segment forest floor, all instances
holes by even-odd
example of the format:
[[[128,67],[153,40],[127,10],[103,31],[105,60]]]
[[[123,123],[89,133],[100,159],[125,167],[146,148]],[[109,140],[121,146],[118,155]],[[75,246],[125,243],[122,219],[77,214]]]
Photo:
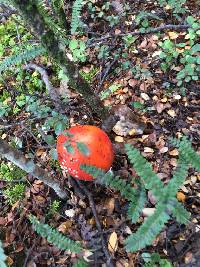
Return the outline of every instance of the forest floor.
[[[190,48],[190,38],[186,27],[181,29],[180,25],[186,25],[186,19],[189,15],[198,20],[199,5],[198,1],[188,1],[182,6],[186,11],[172,9],[170,4],[162,6],[153,1],[111,1],[110,8],[103,7],[107,2],[93,0],[93,12],[84,6],[82,17],[87,33],[81,36],[81,40],[87,42],[86,59],[78,64],[83,75],[89,82],[107,107],[112,106],[119,116],[122,123],[115,127],[109,134],[115,150],[115,156],[112,171],[128,182],[131,176],[138,176],[128,160],[124,147],[126,143],[134,145],[149,162],[164,184],[168,183],[176,167],[179,154],[178,150],[170,144],[170,138],[186,135],[192,140],[193,148],[198,152],[200,137],[199,121],[200,89],[199,77],[185,81],[179,85],[177,75],[185,64],[178,61],[180,57],[185,58]],[[85,255],[85,258],[92,258],[91,266],[105,266],[106,259],[101,244],[101,238],[88,196],[73,179],[68,179],[49,155],[50,148],[42,139],[42,134],[37,134],[37,129],[45,123],[43,118],[31,121],[23,105],[17,112],[5,114],[3,120],[10,126],[5,129],[0,129],[2,138],[10,140],[14,137],[22,143],[21,150],[27,155],[33,155],[35,161],[57,177],[67,189],[69,197],[66,201],[55,202],[57,197],[52,190],[30,175],[21,178],[25,186],[25,193],[22,200],[8,202],[4,194],[0,194],[0,238],[4,245],[8,266],[22,267],[47,266],[71,266],[78,256],[56,248],[34,232],[27,218],[29,213],[33,214],[72,239],[80,242],[86,247],[96,249],[91,255]],[[127,203],[118,192],[92,182],[84,182],[85,187],[88,188],[92,197],[107,245],[117,267],[145,266],[144,253],[159,253],[160,257],[169,260],[173,266],[200,266],[200,173],[190,167],[186,180],[177,194],[177,198],[192,215],[187,225],[182,225],[171,219],[151,245],[135,253],[127,253],[124,248],[124,241],[129,234],[136,231],[141,223],[154,211],[156,202],[151,192],[147,192],[148,201],[137,224],[132,224],[126,215]],[[66,116],[70,126],[81,124],[92,124],[101,127],[101,120],[93,115],[80,95],[69,88]],[[65,81],[60,82],[57,78],[57,70],[53,62],[40,55],[33,62],[45,68],[52,83],[62,95],[62,88],[67,86]],[[5,78],[6,84],[1,82],[0,93],[8,92],[7,103],[16,109],[16,96],[15,85],[19,83],[15,73]],[[44,85],[38,85],[38,79],[36,86],[42,88],[32,94],[40,98],[44,104],[48,101]],[[3,175],[2,164],[9,164],[2,159],[1,164],[0,188],[3,193],[8,187],[8,182]],[[30,86],[34,89],[34,80],[23,83],[23,88]],[[13,17],[7,16],[2,21],[5,26]],[[169,39],[173,44],[185,44],[179,47],[164,42]],[[71,9],[66,5],[66,15],[70,17]],[[40,79],[39,75],[32,70],[31,74]],[[139,31],[149,31],[149,33],[135,34]],[[165,25],[179,25],[175,28]],[[52,129],[48,134],[53,134]],[[200,50],[197,49],[197,57]]]

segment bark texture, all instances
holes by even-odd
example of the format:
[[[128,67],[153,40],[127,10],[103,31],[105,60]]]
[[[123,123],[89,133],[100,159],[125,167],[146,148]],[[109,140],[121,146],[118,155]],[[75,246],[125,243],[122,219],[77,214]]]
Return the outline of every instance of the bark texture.
[[[0,140],[0,155],[10,161],[17,166],[26,172],[32,175],[53,189],[56,193],[61,199],[65,199],[67,196],[66,192],[60,186],[58,181],[54,180],[51,175],[45,170],[36,165],[33,160],[28,159],[24,156],[22,152],[12,147],[5,141],[1,139]]]
[[[83,79],[79,73],[78,69],[75,64],[68,59],[64,50],[61,46],[59,42],[56,38],[54,33],[48,26],[45,22],[43,17],[40,13],[35,1],[29,0],[11,0],[15,6],[20,12],[24,18],[27,23],[32,26],[33,30],[41,41],[42,45],[45,47],[49,54],[62,68],[64,72],[69,78],[69,85],[82,95],[85,100],[91,108],[101,119],[105,119],[109,115],[98,95],[94,93],[94,92],[86,80]]]

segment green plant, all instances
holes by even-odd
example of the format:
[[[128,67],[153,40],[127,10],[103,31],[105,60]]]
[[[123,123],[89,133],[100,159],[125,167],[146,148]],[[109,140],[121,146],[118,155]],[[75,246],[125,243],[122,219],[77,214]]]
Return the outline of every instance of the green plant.
[[[133,106],[135,109],[139,110],[137,111],[143,113],[147,111],[147,109],[144,104],[138,101],[135,101],[130,103],[132,107]]]
[[[10,165],[9,163],[9,165],[3,162],[2,162],[0,166],[0,179],[6,180],[6,181],[10,182],[14,180],[21,180],[26,174],[25,172],[16,166],[12,164]]]
[[[133,75],[134,75],[135,79],[142,80],[144,80],[148,78],[148,77],[152,77],[152,73],[147,69],[143,68],[139,65],[134,66],[131,70]]]
[[[5,264],[6,258],[7,258],[5,254],[2,246],[2,242],[0,240],[0,265],[1,267],[5,267],[8,265]]]
[[[45,53],[45,49],[42,47],[38,46],[31,49],[26,50],[19,54],[13,55],[4,59],[0,64],[0,72],[4,71],[10,67],[14,65],[22,64],[22,63],[30,60],[36,57]]]
[[[100,97],[102,101],[103,100],[109,97],[118,90],[121,86],[121,84],[114,84],[110,86],[108,86],[110,87],[100,93]]]
[[[51,203],[51,204],[49,208],[46,216],[48,217],[46,218],[52,217],[57,213],[60,207],[61,201],[55,200]]]
[[[97,179],[101,183],[120,191],[121,195],[130,201],[128,212],[128,216],[132,221],[133,223],[137,222],[139,215],[143,208],[146,202],[146,200],[144,188],[150,190],[151,190],[157,201],[154,214],[148,217],[138,229],[135,233],[130,235],[125,242],[127,251],[133,252],[141,249],[150,244],[160,232],[172,214],[179,223],[187,224],[190,215],[176,199],[176,194],[179,188],[183,183],[185,179],[189,165],[190,164],[199,171],[200,169],[200,157],[193,149],[190,143],[185,136],[181,140],[174,140],[172,141],[174,145],[178,146],[180,153],[180,157],[178,161],[178,165],[168,185],[164,186],[162,182],[159,178],[156,173],[154,173],[151,166],[144,157],[140,154],[138,150],[129,145],[125,145],[128,157],[138,175],[139,175],[141,180],[140,184],[136,183],[139,189],[135,189],[128,183],[127,183],[119,177],[115,177],[112,173],[109,172],[105,174],[101,169],[98,169],[93,166],[82,166],[83,169]],[[134,182],[135,178],[132,178],[132,182]]]
[[[83,71],[80,71],[81,76],[87,81],[90,83],[91,83],[94,77],[95,77],[99,70],[99,69],[95,67],[93,68],[87,73],[86,72],[82,70]]]
[[[182,6],[185,4],[186,0],[158,0],[158,4],[163,7],[164,7],[168,6],[172,11],[174,15],[178,14],[182,14],[186,12],[186,8]]]
[[[172,264],[166,259],[162,259],[158,253],[151,253],[153,254],[147,253],[142,253],[142,255],[141,255],[144,261],[145,262],[144,267],[157,267],[155,266],[162,267],[172,267]]]
[[[72,11],[71,26],[71,34],[74,34],[77,30],[79,28],[82,26],[82,23],[80,19],[81,12],[83,4],[83,0],[75,0],[72,7]]]
[[[25,186],[24,184],[20,183],[21,184],[17,184],[13,186],[10,186],[5,190],[3,192],[6,198],[8,203],[11,205],[12,205],[18,201],[23,199],[24,198]]]
[[[76,253],[80,253],[83,252],[83,248],[81,247],[80,243],[72,240],[68,238],[59,232],[58,230],[54,229],[47,224],[45,224],[39,221],[35,216],[31,215],[30,214],[29,218],[34,230],[41,236],[45,238],[51,243],[60,249],[65,250]],[[74,266],[79,267],[86,267],[88,266],[87,262],[83,261],[85,260],[81,258],[75,262]]]
[[[71,50],[73,59],[75,62],[78,61],[85,62],[86,58],[86,47],[85,42],[80,40],[74,39],[72,39],[69,43],[69,49]]]

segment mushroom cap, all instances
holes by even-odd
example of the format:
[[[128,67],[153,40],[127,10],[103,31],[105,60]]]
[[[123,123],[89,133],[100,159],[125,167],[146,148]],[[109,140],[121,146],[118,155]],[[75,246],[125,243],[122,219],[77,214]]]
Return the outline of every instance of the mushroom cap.
[[[100,168],[106,171],[110,169],[113,161],[114,155],[112,144],[109,138],[105,132],[99,128],[95,126],[87,125],[77,125],[79,126],[74,126],[57,137],[57,146],[58,160],[62,168],[72,176],[77,179],[81,180],[85,180],[89,181],[95,179],[90,175],[80,169],[80,165],[84,164],[96,166],[98,168]],[[81,152],[76,145],[82,143],[88,149],[86,153]],[[69,152],[66,146],[66,142],[70,142],[70,145],[73,150]]]

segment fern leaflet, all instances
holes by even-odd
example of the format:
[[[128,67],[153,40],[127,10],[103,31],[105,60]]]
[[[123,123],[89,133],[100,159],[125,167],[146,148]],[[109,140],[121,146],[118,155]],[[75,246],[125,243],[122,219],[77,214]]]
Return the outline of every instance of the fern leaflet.
[[[145,186],[146,189],[151,190],[154,196],[158,199],[161,197],[162,197],[162,192],[163,184],[156,174],[155,171],[154,173],[150,164],[140,153],[137,149],[128,144],[125,145],[125,146],[129,159],[137,173],[141,178],[144,182]]]
[[[93,176],[93,177],[97,179],[98,182],[114,189],[120,192],[122,196],[129,200],[131,200],[135,197],[136,193],[136,189],[132,188],[130,184],[128,184],[118,176],[114,176],[113,174],[109,172],[105,173],[102,169],[97,168],[94,166],[82,165],[81,168],[82,169]]]
[[[182,157],[187,163],[192,165],[196,170],[200,172],[200,155],[197,154],[194,150],[191,145],[191,143],[187,138],[186,136],[183,136],[181,140],[173,139],[171,140],[172,144],[179,148],[180,153],[180,157]]]
[[[51,228],[49,225],[39,222],[35,216],[31,215],[29,218],[32,224],[35,231],[40,235],[45,238],[51,243],[52,243],[57,247],[60,249],[66,250],[70,250],[71,252],[80,253],[82,250],[82,248],[79,243],[72,240],[66,237],[55,229]]]
[[[173,206],[172,209],[172,214],[176,219],[179,223],[183,224],[187,224],[189,220],[190,216],[190,213],[184,208],[182,204],[176,201]]]
[[[149,245],[160,232],[163,228],[165,224],[169,219],[169,215],[166,211],[166,206],[162,204],[158,204],[154,213],[154,214],[147,218],[139,228],[136,233],[135,233],[131,235],[125,240],[126,246],[126,250],[129,252],[134,252],[145,247],[147,245]]]
[[[140,185],[138,189],[137,188],[137,192],[134,197],[129,204],[128,213],[128,218],[133,222],[131,223],[136,223],[139,218],[140,214],[140,213],[145,205],[147,198],[146,200],[146,195],[145,188]]]
[[[75,0],[74,4],[73,5],[72,10],[71,27],[71,34],[74,34],[81,25],[82,24],[80,18],[83,2],[83,0]]]
[[[5,70],[14,65],[20,64],[26,61],[28,61],[35,58],[36,57],[45,53],[46,50],[43,47],[39,46],[34,48],[26,50],[19,54],[10,56],[4,59],[0,64],[0,73]]]

